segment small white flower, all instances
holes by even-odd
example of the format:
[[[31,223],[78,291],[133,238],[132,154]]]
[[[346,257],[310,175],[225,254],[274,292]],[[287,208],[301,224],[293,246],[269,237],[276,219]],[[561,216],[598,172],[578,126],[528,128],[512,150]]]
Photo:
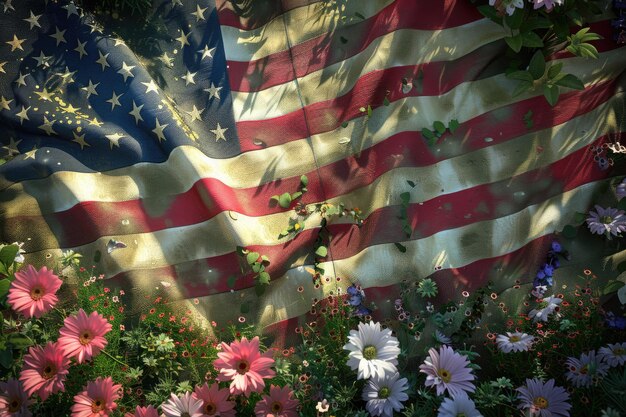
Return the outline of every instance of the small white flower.
[[[458,394],[454,399],[449,398],[445,398],[439,408],[437,417],[456,417],[460,415],[467,417],[483,417],[476,408],[474,402],[468,397],[466,393]]]
[[[362,400],[367,401],[366,408],[371,416],[392,417],[394,412],[405,408],[401,403],[409,398],[405,392],[408,388],[408,382],[406,378],[399,378],[399,373],[395,373],[383,375],[382,377],[372,377],[364,388],[362,395]]]
[[[534,309],[529,312],[529,318],[532,318],[534,322],[541,321],[547,322],[549,317],[561,303],[563,299],[553,296],[542,299],[538,306],[538,309]]]
[[[17,263],[24,263],[25,259],[23,255],[25,252],[22,248],[22,247],[24,244],[24,242],[15,242],[11,244],[14,245],[18,246],[18,251],[14,259],[14,262]]]
[[[166,417],[180,417],[186,415],[190,417],[202,417],[203,413],[202,414],[203,401],[192,396],[191,392],[187,392],[179,397],[172,393],[169,400],[161,406],[163,412]]]
[[[513,333],[507,332],[506,335],[502,334],[497,336],[496,342],[500,350],[505,353],[527,351],[533,343],[534,337],[530,335],[521,332],[517,332]]]
[[[445,334],[438,330],[436,330],[434,336],[435,341],[436,341],[441,344],[446,345],[450,345],[453,341],[447,336]]]
[[[386,373],[396,373],[397,358],[400,353],[399,342],[392,334],[391,330],[387,329],[381,329],[380,323],[375,323],[371,320],[369,324],[361,323],[358,326],[358,331],[351,330],[348,338],[348,342],[343,348],[350,351],[347,364],[354,370],[358,370],[358,379],[367,379],[374,376],[381,377]]]
[[[610,366],[608,367],[614,367],[623,365],[626,361],[626,342],[622,343],[610,344],[606,346],[599,349],[598,354],[598,358]]]
[[[318,402],[316,406],[316,410],[323,413],[328,412],[328,411],[330,407],[328,401],[325,399],[321,400],[323,401]]]

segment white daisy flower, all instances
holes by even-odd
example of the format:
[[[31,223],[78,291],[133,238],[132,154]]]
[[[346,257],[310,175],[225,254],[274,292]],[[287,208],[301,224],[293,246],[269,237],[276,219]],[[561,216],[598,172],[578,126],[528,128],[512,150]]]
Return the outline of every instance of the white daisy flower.
[[[528,316],[533,319],[534,322],[541,321],[547,322],[549,317],[556,309],[561,303],[563,299],[553,296],[543,298],[541,302],[538,303],[538,308],[530,311]]]
[[[598,357],[612,368],[613,367],[624,365],[626,361],[626,342],[622,342],[624,343],[610,344],[599,349],[598,353]]]
[[[366,408],[371,416],[393,417],[394,411],[399,411],[405,407],[400,403],[405,401],[409,398],[405,392],[408,388],[408,382],[406,378],[399,378],[400,374],[396,372],[392,374],[386,374],[381,377],[372,377],[364,388],[362,395],[362,400],[367,401]]]
[[[386,372],[393,374],[396,372],[397,358],[400,352],[399,343],[397,339],[392,334],[391,330],[387,329],[381,329],[380,323],[375,323],[371,320],[369,324],[361,323],[358,326],[358,331],[351,330],[348,338],[348,342],[343,348],[350,351],[347,364],[354,370],[358,370],[358,379],[367,379],[371,377],[377,377],[382,378]]]
[[[506,353],[515,352],[528,351],[534,340],[533,336],[520,332],[511,333],[507,331],[506,335],[502,334],[498,335],[496,341],[498,347],[502,352]]]
[[[472,417],[483,417],[476,408],[474,402],[463,392],[452,399],[446,397],[439,407],[437,417],[455,417],[459,416]]]

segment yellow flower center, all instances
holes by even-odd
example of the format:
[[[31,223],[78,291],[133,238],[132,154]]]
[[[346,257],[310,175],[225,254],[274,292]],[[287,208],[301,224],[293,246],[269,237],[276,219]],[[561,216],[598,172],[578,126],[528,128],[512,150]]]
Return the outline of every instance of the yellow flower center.
[[[281,412],[283,407],[281,403],[277,401],[276,401],[272,403],[270,408],[272,412],[272,413],[276,414]]]
[[[105,403],[103,400],[99,399],[95,399],[92,403],[91,407],[92,413],[98,413],[105,410]]]
[[[363,357],[367,360],[371,360],[376,359],[377,355],[377,348],[371,345],[367,345],[363,350]]]
[[[56,374],[56,369],[54,365],[50,364],[48,364],[43,370],[42,374],[42,378],[46,380],[53,378]]]
[[[20,408],[22,404],[20,400],[16,398],[14,398],[9,404],[8,412],[10,413],[14,413],[18,411]]]
[[[31,290],[30,294],[31,298],[35,301],[39,301],[45,294],[45,293],[44,289],[40,286],[34,286]]]
[[[613,354],[616,356],[623,356],[626,352],[623,348],[617,348],[613,350]]]
[[[443,368],[439,368],[437,372],[438,375],[444,383],[448,383],[451,381],[452,375],[449,371]]]
[[[521,339],[520,337],[516,335],[511,335],[513,336],[510,336],[509,340],[511,341],[509,342],[515,343],[520,341]]]
[[[250,365],[248,361],[244,360],[243,360],[239,362],[237,366],[237,372],[243,375],[244,374],[248,372],[250,368]]]
[[[88,345],[93,339],[93,334],[88,330],[84,330],[79,337],[79,342],[83,345]]]
[[[613,218],[610,216],[602,216],[601,218],[601,222],[605,224],[611,224],[613,222]]]
[[[533,404],[536,408],[541,409],[545,409],[547,408],[549,404],[547,399],[539,396],[540,397],[536,397],[533,401]]]
[[[384,399],[388,398],[391,392],[390,391],[388,387],[382,387],[378,393],[379,398]]]
[[[217,408],[214,403],[206,403],[204,406],[204,411],[203,409],[204,414],[211,416],[215,415],[216,411],[217,413]]]

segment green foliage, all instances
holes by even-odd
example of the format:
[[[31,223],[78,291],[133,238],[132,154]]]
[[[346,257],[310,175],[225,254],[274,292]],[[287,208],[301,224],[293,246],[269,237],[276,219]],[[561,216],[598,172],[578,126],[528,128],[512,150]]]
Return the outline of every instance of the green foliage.
[[[433,146],[437,141],[440,138],[448,131],[452,134],[458,129],[459,123],[457,119],[452,119],[446,128],[444,123],[440,121],[435,121],[433,124],[433,129],[423,128],[421,132],[425,139],[426,139],[429,146]]]
[[[269,273],[265,270],[270,264],[270,260],[266,255],[262,255],[257,252],[250,251],[238,245],[236,249],[239,256],[245,260],[247,269],[248,267],[254,274],[254,278],[256,282],[255,289],[258,296],[262,295],[269,284],[271,279]],[[242,273],[244,273],[246,269],[242,269]]]
[[[280,195],[275,195],[271,197],[270,201],[274,201],[278,203],[282,208],[289,208],[293,202],[299,198],[308,191],[307,187],[308,183],[308,179],[306,175],[302,175],[300,179],[299,191],[292,193],[286,192]]]
[[[593,45],[588,42],[601,39],[603,38],[599,35],[589,31],[589,27],[580,29],[576,34],[567,37],[568,45],[566,48],[569,52],[575,55],[587,58],[592,58],[597,59],[599,55],[597,49]]]

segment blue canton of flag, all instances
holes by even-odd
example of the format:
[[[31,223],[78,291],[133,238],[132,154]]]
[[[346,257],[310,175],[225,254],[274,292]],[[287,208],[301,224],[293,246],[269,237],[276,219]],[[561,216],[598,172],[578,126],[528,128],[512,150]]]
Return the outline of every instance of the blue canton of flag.
[[[1,139],[5,156],[14,157],[10,170],[0,172],[8,182],[42,178],[60,170],[84,172],[105,171],[144,162],[162,162],[167,160],[172,150],[181,145],[195,146],[212,158],[225,158],[239,153],[238,139],[234,123],[222,40],[215,5],[202,2],[155,1],[153,16],[158,16],[165,25],[163,32],[158,34],[157,55],[146,66],[144,57],[139,57],[122,41],[71,2],[7,1],[0,8],[0,20],[5,38],[0,45],[0,122],[5,132]],[[114,16],[122,27],[125,18]]]

